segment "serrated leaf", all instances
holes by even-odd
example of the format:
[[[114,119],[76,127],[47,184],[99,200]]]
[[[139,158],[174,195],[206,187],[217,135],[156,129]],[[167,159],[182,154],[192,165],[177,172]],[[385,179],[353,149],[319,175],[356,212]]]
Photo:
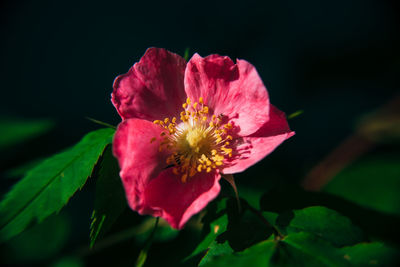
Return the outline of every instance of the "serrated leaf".
[[[295,233],[287,236],[281,240],[270,238],[251,247],[241,252],[237,252],[232,254],[228,254],[210,259],[203,267],[224,266],[236,267],[243,266],[350,266],[343,256],[344,254],[336,248],[331,246],[327,243],[315,236],[305,233]]]
[[[280,213],[290,211],[290,210],[301,209],[311,206],[321,205],[337,211],[349,218],[366,233],[374,237],[397,243],[400,238],[400,228],[397,226],[400,225],[400,217],[381,212],[363,207],[359,205],[339,197],[329,194],[318,192],[307,192],[299,188],[295,188],[287,186],[270,191],[263,195],[260,201],[260,206],[262,210],[269,211],[274,211]]]
[[[125,193],[119,175],[119,168],[117,160],[112,156],[111,146],[104,151],[104,153],[100,165],[96,186],[94,210],[92,216],[92,221],[90,229],[90,247],[93,246],[97,238],[103,236],[110,228],[127,206],[127,202],[125,197]]]
[[[323,191],[342,197],[365,207],[392,214],[400,215],[400,194],[397,192],[400,187],[400,167],[398,154],[395,156],[377,156],[366,158],[357,162],[340,172],[331,182],[327,184]]]
[[[0,140],[0,149],[4,149],[23,142],[36,137],[46,132],[52,128],[54,124],[51,120],[42,119],[40,120],[27,120],[4,118],[0,118],[0,133],[1,131]]]
[[[347,247],[342,248],[341,250],[344,254],[344,258],[352,264],[356,266],[395,266],[396,260],[398,264],[399,256],[399,251],[387,246],[382,243],[378,242],[374,242],[370,243],[361,243],[353,246]]]
[[[33,169],[19,182],[14,187],[5,197],[0,204],[0,241],[4,241],[21,232],[29,225],[33,223],[40,222],[51,214],[57,212],[67,203],[70,198],[78,189],[82,188],[104,150],[106,146],[112,142],[112,138],[114,133],[114,129],[100,129],[86,135],[78,144],[67,150],[45,160]]]
[[[285,228],[286,233],[308,232],[316,235],[338,247],[352,245],[357,243],[363,241],[363,233],[358,227],[354,226],[348,218],[333,210],[320,206],[313,206],[315,207],[310,207],[300,210],[295,210],[291,212],[284,213],[279,216],[276,223]]]

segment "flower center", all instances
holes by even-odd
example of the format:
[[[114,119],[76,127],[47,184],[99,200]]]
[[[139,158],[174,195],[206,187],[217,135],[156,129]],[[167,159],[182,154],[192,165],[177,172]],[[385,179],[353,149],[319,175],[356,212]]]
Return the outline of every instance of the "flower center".
[[[180,122],[174,117],[170,120],[169,118],[154,121],[154,123],[159,125],[167,130],[161,133],[162,140],[159,147],[159,151],[167,150],[171,153],[165,162],[169,165],[173,165],[173,173],[177,175],[181,175],[181,180],[184,184],[188,178],[201,171],[210,172],[214,169],[220,169],[224,164],[224,158],[232,156],[232,148],[229,147],[232,136],[227,133],[232,127],[231,123],[221,124],[224,115],[209,115],[209,108],[205,105],[202,97],[200,97],[198,102],[192,103],[189,98],[182,106],[183,110],[180,114]],[[156,140],[155,136],[151,141],[152,142]]]

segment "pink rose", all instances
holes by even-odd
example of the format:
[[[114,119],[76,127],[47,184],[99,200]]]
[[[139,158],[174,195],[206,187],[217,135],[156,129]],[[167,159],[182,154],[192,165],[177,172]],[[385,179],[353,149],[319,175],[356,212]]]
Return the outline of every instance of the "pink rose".
[[[139,61],[125,74],[119,76],[115,79],[112,102],[123,120],[119,125],[114,138],[113,152],[118,160],[121,169],[120,173],[130,207],[140,213],[165,218],[173,228],[182,228],[192,215],[196,214],[218,195],[220,188],[219,181],[222,174],[231,174],[243,171],[259,161],[274,150],[277,146],[294,134],[289,128],[285,114],[270,104],[267,91],[254,66],[244,60],[237,60],[236,64],[227,56],[211,55],[204,58],[196,54],[187,62],[181,57],[164,49],[150,48]]]

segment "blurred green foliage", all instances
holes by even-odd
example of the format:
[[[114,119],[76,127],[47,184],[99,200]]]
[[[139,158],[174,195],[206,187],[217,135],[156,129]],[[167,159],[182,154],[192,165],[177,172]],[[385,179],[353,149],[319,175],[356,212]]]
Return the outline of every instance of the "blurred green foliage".
[[[41,261],[52,258],[63,249],[68,240],[71,233],[70,218],[64,213],[54,215],[49,217],[41,223],[34,226],[15,237],[9,240],[6,250],[3,256],[6,263],[11,264],[27,264]]]
[[[46,119],[34,120],[27,120],[11,118],[0,118],[0,151],[18,144],[25,142],[41,135],[45,133],[54,127],[54,121]]]
[[[400,158],[398,154],[395,155],[380,155],[365,157],[356,162],[342,171],[329,183],[325,187],[323,191],[336,195],[365,207],[392,214],[400,215],[400,196],[399,192],[400,186]]]

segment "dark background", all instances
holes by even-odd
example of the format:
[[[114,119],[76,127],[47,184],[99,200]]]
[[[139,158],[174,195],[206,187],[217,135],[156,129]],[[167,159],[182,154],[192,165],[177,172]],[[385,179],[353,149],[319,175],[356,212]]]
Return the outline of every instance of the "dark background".
[[[246,60],[255,65],[269,92],[272,103],[288,114],[302,109],[304,114],[288,122],[296,134],[267,159],[250,170],[250,175],[273,166],[287,179],[297,181],[354,130],[354,125],[366,113],[375,110],[394,97],[398,91],[400,59],[399,2],[395,0],[279,1],[186,1],[182,2],[156,1],[7,1],[0,3],[0,82],[1,89],[0,116],[28,119],[47,118],[55,120],[56,126],[53,131],[37,141],[12,151],[2,158],[1,169],[8,169],[32,158],[47,156],[75,143],[86,133],[100,127],[84,118],[88,116],[115,125],[121,121],[110,101],[113,80],[118,75],[126,72],[143,54],[149,46],[162,47],[182,55],[186,48],[203,56],[216,53]],[[80,213],[86,218],[85,210]]]
[[[58,142],[65,144],[74,142],[93,125],[83,117],[88,116],[114,124],[120,121],[110,101],[113,80],[118,74],[125,73],[143,54],[149,46],[163,47],[182,55],[187,47],[203,56],[215,53],[245,59],[255,65],[268,89],[273,103],[288,114],[300,109],[305,111],[302,117],[290,123],[297,132],[296,141],[297,153],[312,157],[326,149],[346,135],[359,115],[381,105],[393,96],[398,87],[398,71],[400,64],[399,6],[398,1],[376,1],[364,0],[324,2],[320,1],[203,1],[199,2],[147,1],[69,1],[3,1],[0,7],[1,11],[0,74],[1,87],[0,114],[26,118],[52,118],[57,120],[62,137]]]

